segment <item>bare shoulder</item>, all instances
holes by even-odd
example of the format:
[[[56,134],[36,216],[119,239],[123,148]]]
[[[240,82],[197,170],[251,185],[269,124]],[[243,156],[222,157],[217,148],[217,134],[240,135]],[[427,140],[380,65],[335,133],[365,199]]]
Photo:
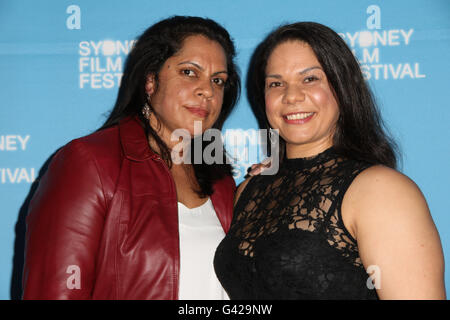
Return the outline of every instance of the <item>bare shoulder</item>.
[[[416,184],[407,176],[394,169],[381,165],[375,165],[361,172],[355,180],[355,183],[359,183],[361,185],[374,186],[381,185],[390,186],[395,187],[393,186],[400,187],[398,186],[417,188]]]
[[[414,181],[405,175],[391,168],[380,165],[375,165],[361,172],[354,180],[349,187],[344,196],[342,204],[342,214],[344,223],[351,234],[355,239],[359,239],[363,230],[368,231],[367,228],[374,228],[378,230],[387,226],[387,223],[400,223],[421,224],[432,225],[432,219],[425,199],[421,191]]]
[[[243,191],[249,182],[252,178],[252,176],[251,176],[247,178],[247,179],[240,183],[235,194],[234,202],[234,206],[237,203]]]
[[[376,291],[381,299],[436,299],[445,298],[445,292],[443,279],[444,267],[442,249],[438,233],[424,197],[418,186],[409,178],[398,171],[382,166],[374,166],[365,170],[358,175],[347,190],[342,205],[343,218],[349,221],[357,241],[359,254],[365,267],[373,265],[379,266],[383,273],[381,280],[381,289]]]
[[[390,207],[394,208],[398,206],[403,207],[413,207],[417,209],[410,211],[424,214],[428,212],[425,199],[421,191],[414,181],[405,175],[393,169],[380,165],[376,165],[365,170],[358,175],[348,189],[349,196],[352,200],[351,202],[361,209],[367,209],[372,208],[371,212],[377,209],[386,209]],[[387,214],[391,215],[396,214],[390,210],[381,210],[376,214]],[[400,210],[403,212],[406,210]]]
[[[376,165],[365,170],[356,177],[348,189],[344,197],[342,205],[343,218],[348,224],[350,232],[358,239],[358,228],[360,232],[363,225],[371,226],[375,228],[379,228],[378,224],[382,224],[383,228],[386,222],[399,223],[403,223],[406,221],[411,224],[433,225],[432,220],[426,200],[421,191],[414,181],[405,175],[393,169],[380,165]]]

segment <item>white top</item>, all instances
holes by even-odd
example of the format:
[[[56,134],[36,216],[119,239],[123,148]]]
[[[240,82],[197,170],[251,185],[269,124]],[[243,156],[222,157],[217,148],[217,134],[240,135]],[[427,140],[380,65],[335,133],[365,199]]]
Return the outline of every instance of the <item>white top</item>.
[[[210,199],[208,199],[204,204],[198,207],[190,209],[178,201],[179,232],[180,242],[180,263],[179,296],[179,300],[229,300],[228,295],[222,287],[215,273],[213,265],[213,261],[216,248],[225,236],[225,234]]]

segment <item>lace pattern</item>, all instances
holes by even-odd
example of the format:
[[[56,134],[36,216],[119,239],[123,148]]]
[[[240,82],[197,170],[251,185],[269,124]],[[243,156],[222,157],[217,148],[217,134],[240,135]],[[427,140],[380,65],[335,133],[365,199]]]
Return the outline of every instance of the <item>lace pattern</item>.
[[[284,159],[277,175],[271,176],[255,176],[249,182],[236,205],[230,231],[217,250],[215,262],[216,272],[224,287],[230,287],[229,297],[255,298],[267,295],[269,299],[286,298],[376,298],[375,290],[370,291],[366,285],[367,276],[359,256],[357,244],[343,224],[340,211],[343,196],[354,178],[362,171],[371,165],[341,157],[331,148],[314,157],[297,159]],[[239,273],[239,279],[232,274]]]

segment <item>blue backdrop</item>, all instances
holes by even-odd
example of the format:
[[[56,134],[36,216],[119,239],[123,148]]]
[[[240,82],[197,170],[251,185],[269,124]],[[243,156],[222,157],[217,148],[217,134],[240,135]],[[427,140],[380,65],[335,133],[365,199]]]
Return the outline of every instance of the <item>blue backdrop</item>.
[[[226,27],[234,39],[238,50],[238,62],[244,83],[249,60],[253,50],[266,34],[281,23],[299,21],[316,21],[332,27],[344,38],[360,61],[362,69],[377,98],[384,118],[390,130],[399,143],[403,156],[401,171],[413,179],[423,191],[440,234],[447,262],[450,258],[450,218],[448,214],[448,182],[450,178],[449,122],[450,118],[449,98],[450,50],[450,0],[368,1],[336,0],[230,0],[167,0],[163,1],[137,0],[120,1],[62,0],[1,0],[0,5],[0,201],[2,210],[0,216],[0,299],[14,298],[17,293],[16,288],[23,244],[23,225],[24,211],[34,180],[47,159],[54,151],[72,139],[88,134],[100,126],[114,103],[125,57],[137,36],[154,22],[174,14],[203,16],[214,19]],[[231,147],[236,148],[239,161],[235,178],[239,184],[246,166],[261,159],[253,151],[257,141],[255,137],[257,125],[243,91],[238,107],[226,123],[224,132],[229,138]],[[446,282],[448,296],[450,286],[449,268],[447,264]]]

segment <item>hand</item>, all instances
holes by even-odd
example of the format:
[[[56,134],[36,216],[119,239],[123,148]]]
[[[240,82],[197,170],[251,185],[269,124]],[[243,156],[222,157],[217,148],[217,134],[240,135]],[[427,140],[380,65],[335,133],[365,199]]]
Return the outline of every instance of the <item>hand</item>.
[[[271,165],[271,158],[267,158],[262,161],[262,162],[258,164],[254,164],[247,170],[248,174],[248,176],[255,176],[261,174],[265,169],[270,167]]]

